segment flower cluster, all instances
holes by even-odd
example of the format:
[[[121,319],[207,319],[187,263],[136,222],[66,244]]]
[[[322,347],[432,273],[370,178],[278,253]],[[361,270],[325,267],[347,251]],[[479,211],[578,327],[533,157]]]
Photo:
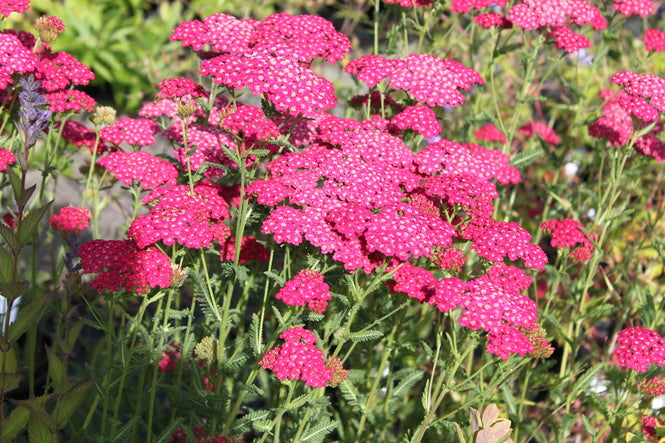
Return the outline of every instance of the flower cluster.
[[[429,54],[411,54],[401,59],[389,59],[376,55],[368,55],[352,60],[345,68],[345,72],[354,74],[371,88],[381,81],[387,78],[389,86],[395,89],[405,91],[418,102],[432,106],[450,106],[455,107],[461,105],[465,99],[459,90],[469,90],[473,84],[484,84],[483,80],[477,72],[451,59],[442,59]]]
[[[540,227],[552,236],[550,243],[554,248],[571,248],[570,255],[572,259],[579,262],[588,261],[592,256],[594,249],[592,241],[594,237],[592,233],[586,234],[583,230],[584,226],[579,222],[572,219],[567,218],[559,220],[548,220],[541,223]]]
[[[659,120],[659,112],[665,112],[665,79],[653,74],[648,74],[640,75],[630,71],[621,71],[611,76],[610,81],[615,84],[623,87],[623,91],[627,94],[621,95],[618,101],[619,105],[626,111],[631,113],[635,118],[644,122],[650,122]]]
[[[100,134],[103,140],[114,144],[119,145],[124,142],[132,146],[152,146],[156,141],[155,134],[159,131],[159,127],[154,121],[147,119],[135,119],[128,117],[124,117],[119,119],[113,124],[105,127],[100,130]]]
[[[175,185],[178,174],[177,168],[167,161],[157,157],[144,151],[140,151],[127,153],[123,151],[115,151],[99,159],[97,163],[112,174],[122,183],[129,186],[134,182],[139,183],[143,189],[151,189],[163,185]]]
[[[12,151],[11,151],[7,149],[0,148],[0,171],[4,171],[7,170],[8,166],[15,163],[16,159]]]
[[[665,393],[665,380],[658,377],[654,377],[649,379],[644,379],[639,382],[637,386],[639,390],[647,395],[655,396],[659,396]]]
[[[643,416],[640,420],[643,426],[642,431],[645,436],[649,441],[658,442],[662,441],[662,432],[658,432],[657,429],[665,426],[665,421],[655,417],[651,416]]]
[[[63,207],[59,212],[51,216],[49,223],[51,228],[65,232],[82,232],[89,224],[92,213],[89,209],[77,207]]]
[[[265,369],[270,369],[274,371],[277,378],[283,381],[287,379],[302,380],[310,387],[324,387],[329,384],[334,386],[346,378],[348,371],[343,368],[339,359],[333,358],[325,359],[323,352],[314,345],[319,340],[311,331],[298,327],[294,327],[283,332],[279,337],[285,340],[285,343],[266,352],[258,363]]]
[[[632,327],[622,330],[617,337],[617,347],[614,352],[614,356],[620,366],[629,368],[639,372],[646,372],[651,363],[660,366],[665,365],[665,340],[655,331],[649,329],[637,327]]]
[[[220,194],[220,186],[205,180],[195,184],[191,195],[189,185],[162,186],[154,189],[141,200],[146,204],[154,203],[148,214],[139,216],[131,224],[127,232],[128,238],[134,240],[139,248],[143,248],[161,241],[166,245],[172,245],[176,242],[190,248],[211,247],[213,241],[222,243],[230,233],[230,229],[224,224],[224,220],[230,217],[228,204]]]
[[[286,282],[283,288],[281,288],[275,297],[281,300],[286,304],[292,306],[302,306],[307,304],[308,308],[314,312],[319,313],[325,312],[328,302],[331,298],[330,289],[328,285],[324,282],[324,276],[313,270],[301,270],[294,278]]]
[[[645,45],[645,50],[652,52],[661,52],[665,51],[665,32],[657,29],[647,29],[644,33],[642,39]]]
[[[89,285],[100,293],[104,291],[116,292],[123,288],[128,291],[141,294],[155,287],[167,288],[182,275],[176,266],[172,264],[168,256],[156,248],[152,247],[141,249],[132,240],[93,240],[83,244],[80,248],[79,253],[80,260],[84,273],[97,273]]]

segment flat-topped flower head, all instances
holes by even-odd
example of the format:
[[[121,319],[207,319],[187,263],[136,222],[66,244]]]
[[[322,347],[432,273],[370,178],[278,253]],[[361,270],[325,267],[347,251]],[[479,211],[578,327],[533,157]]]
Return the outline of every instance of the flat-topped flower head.
[[[440,124],[437,120],[435,112],[429,107],[422,105],[414,105],[406,108],[393,117],[390,124],[401,130],[410,129],[415,131],[428,140],[440,134],[442,128]]]
[[[292,306],[302,306],[306,305],[312,311],[320,314],[326,311],[328,301],[332,298],[329,287],[324,281],[324,276],[313,270],[301,270],[278,291],[275,298],[281,300],[286,304]]]
[[[643,379],[637,384],[637,388],[642,392],[647,395],[657,397],[665,393],[665,380],[658,377],[653,377],[649,379]]]
[[[190,194],[189,185],[163,186],[155,188],[143,199],[143,203],[154,204],[149,214],[139,216],[132,223],[127,232],[127,236],[135,241],[138,246],[142,248],[160,241],[167,245],[178,243],[191,248],[211,247],[213,242],[222,243],[230,233],[230,229],[224,224],[224,220],[230,217],[227,203],[220,194],[219,186],[211,182],[203,181],[194,185],[194,193]]]
[[[131,292],[143,293],[154,287],[167,288],[173,283],[174,277],[181,274],[180,270],[171,263],[168,256],[156,248],[139,249],[133,241],[127,240],[93,240],[83,244],[79,250],[80,260],[84,273],[98,273],[89,285],[100,293],[105,291],[116,292],[123,288]]]
[[[171,99],[182,98],[188,96],[194,98],[203,97],[207,97],[208,93],[202,86],[189,79],[181,77],[176,78],[167,78],[158,83],[159,93],[157,93],[157,97],[161,99]]]
[[[89,209],[78,207],[62,207],[59,212],[51,216],[49,220],[49,223],[52,229],[68,232],[82,232],[89,224],[92,213]]]
[[[35,70],[39,64],[39,59],[34,53],[23,45],[17,36],[9,33],[0,33],[0,89],[4,89],[13,82],[12,74],[24,74]]]
[[[566,218],[561,220],[548,220],[541,223],[540,227],[551,235],[551,245],[556,248],[571,248],[570,256],[576,261],[589,261],[594,250],[593,239],[593,234],[588,235],[581,229],[585,227],[579,222],[572,219]]]
[[[583,49],[591,47],[591,42],[584,35],[576,33],[567,27],[559,26],[561,27],[555,27],[547,34],[555,39],[556,46],[566,52],[571,54]]]
[[[661,52],[665,51],[665,32],[658,29],[647,29],[642,37],[642,39],[645,45],[645,49],[650,52]]]
[[[184,22],[178,25],[170,37],[170,41],[181,41],[183,47],[191,46],[196,51],[200,51],[208,44],[213,51],[232,53],[251,53],[250,47],[256,20],[242,20],[226,14],[218,13],[206,17],[203,21],[195,20]]]
[[[650,441],[655,442],[660,442],[661,436],[657,429],[665,425],[665,421],[662,420],[653,416],[648,416],[644,415],[640,421],[643,426],[642,431],[645,437]]]
[[[545,124],[540,122],[530,122],[518,128],[519,132],[523,134],[528,137],[539,137],[546,143],[554,145],[558,145],[559,141],[559,138],[554,130]]]
[[[266,352],[259,362],[261,368],[273,370],[276,377],[282,381],[288,379],[305,381],[306,385],[312,387],[324,387],[329,384],[339,383],[340,378],[345,378],[340,369],[340,362],[326,360],[322,351],[316,347],[317,337],[310,331],[300,327],[294,327],[283,332],[279,337],[286,341],[281,345]]]
[[[617,347],[614,352],[614,356],[621,367],[625,367],[640,372],[646,372],[650,365],[655,364],[659,366],[665,365],[665,340],[655,331],[649,329],[638,327],[632,327],[620,331],[617,337]]]
[[[505,135],[498,127],[491,123],[487,123],[480,128],[474,132],[474,137],[480,140],[491,141],[496,141],[502,143],[506,143],[506,139]]]
[[[0,12],[4,17],[8,17],[13,12],[22,13],[27,11],[30,7],[30,0],[3,0],[0,4]]]
[[[71,89],[66,89],[44,94],[48,102],[51,112],[58,112],[63,113],[71,111],[77,112],[82,110],[93,111],[97,103],[91,96],[82,91]]]
[[[628,17],[634,14],[643,17],[648,17],[656,12],[656,6],[653,0],[613,0],[612,9]]]
[[[377,55],[367,55],[351,61],[345,68],[345,72],[356,74],[358,78],[366,82],[369,88],[385,78],[389,78],[389,85],[394,88],[404,90],[417,101],[432,106],[460,106],[464,101],[464,97],[458,90],[469,90],[473,84],[483,84],[483,80],[477,72],[451,59],[442,59],[429,54],[412,54],[404,58],[389,60]]]
[[[0,171],[4,171],[7,170],[8,166],[15,163],[16,159],[12,151],[8,150],[9,149],[0,148]]]
[[[281,55],[275,55],[262,51],[248,55],[226,54],[202,61],[199,74],[212,77],[214,82],[238,90],[247,87],[256,95],[264,94],[267,99],[274,104],[275,108],[287,114],[313,116],[319,111],[327,110],[335,106],[336,102],[333,84],[327,80],[318,76],[312,71],[304,67],[293,58]]]
[[[118,145],[125,142],[131,146],[150,146],[156,143],[156,139],[155,135],[159,130],[159,126],[152,120],[143,118],[137,119],[126,117],[122,117],[113,124],[105,127],[100,130],[101,137],[106,141]]]
[[[344,59],[351,48],[350,40],[343,34],[337,32],[331,22],[319,16],[307,15],[298,15],[294,16],[283,13],[270,15],[262,21],[256,24],[252,39],[251,51],[263,51],[278,55],[291,57],[301,63],[308,64],[317,58],[325,59],[331,64]]]
[[[40,63],[39,68],[36,72],[36,77],[42,81],[42,87],[49,92],[55,92],[67,88],[71,85],[87,85],[95,76],[92,70],[68,53],[60,51],[54,53],[48,50],[39,50]]]
[[[98,160],[98,164],[102,166],[112,174],[122,183],[129,186],[134,182],[139,183],[143,189],[151,189],[161,185],[175,185],[178,174],[178,170],[169,162],[144,151],[140,151],[127,153],[123,151],[114,151]]]
[[[493,12],[486,13],[480,14],[474,17],[474,22],[480,26],[487,28],[499,27],[503,29],[508,29],[512,28],[512,23],[503,15],[499,13]]]

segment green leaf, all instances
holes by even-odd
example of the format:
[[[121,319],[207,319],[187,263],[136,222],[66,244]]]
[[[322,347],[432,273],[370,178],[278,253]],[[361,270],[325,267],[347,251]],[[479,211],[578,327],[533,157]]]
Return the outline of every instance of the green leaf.
[[[321,421],[314,426],[310,428],[306,429],[301,438],[301,441],[307,441],[314,442],[323,440],[325,436],[331,432],[337,427],[337,423],[328,419],[327,420]]]
[[[5,240],[12,251],[17,254],[21,250],[20,245],[19,238],[13,230],[3,223],[0,223],[0,234]]]
[[[375,330],[368,330],[366,331],[361,331],[354,333],[350,334],[348,338],[356,343],[368,341],[380,338],[385,334],[381,331]]]
[[[14,259],[11,254],[8,253],[5,248],[0,245],[0,283],[6,283],[13,278],[12,271],[14,263]]]
[[[12,281],[14,282],[0,283],[0,294],[5,298],[12,302],[16,301],[16,299],[25,293],[29,288],[29,283],[26,281]]]
[[[585,371],[575,382],[573,386],[572,393],[573,396],[577,396],[579,394],[586,393],[591,382],[596,376],[597,373],[603,369],[603,365],[593,365]]]
[[[13,410],[9,416],[4,419],[2,427],[0,429],[0,441],[12,441],[17,434],[26,427],[29,417],[29,410],[22,406],[18,406]]]
[[[364,396],[361,395],[353,384],[348,379],[344,379],[338,386],[342,395],[347,402],[352,408],[355,412],[362,412],[364,409]]]
[[[507,408],[508,412],[510,416],[516,416],[518,410],[517,405],[515,401],[515,397],[508,383],[502,383],[501,388],[503,394],[504,402]]]
[[[252,316],[252,320],[249,332],[250,342],[250,346],[254,356],[258,356],[262,354],[262,347],[263,349],[262,340],[262,329],[260,324],[260,320],[257,314],[255,312]]]
[[[521,169],[526,167],[533,163],[535,160],[544,155],[544,151],[541,149],[534,149],[532,150],[520,152],[511,158],[510,165],[518,169]]]
[[[55,434],[55,430],[51,431],[45,422],[35,415],[30,415],[28,422],[28,434],[30,443],[38,443],[57,442],[57,437]]]
[[[414,384],[418,382],[424,375],[423,371],[408,369],[406,375],[405,373],[403,377],[399,378],[401,380],[397,387],[392,391],[392,396],[398,398],[402,397],[409,393]],[[395,375],[396,378],[399,373]]]
[[[34,300],[26,306],[19,309],[15,322],[10,325],[8,335],[10,340],[15,341],[21,337],[29,327],[33,326],[37,323],[42,311],[49,299],[49,295],[45,295]]]
[[[230,430],[229,434],[239,434],[247,431],[252,427],[258,422],[263,422],[268,420],[271,414],[272,413],[268,410],[261,409],[256,411],[250,412],[234,422]]]
[[[293,400],[285,406],[284,407],[285,410],[297,409],[298,408],[307,402],[311,397],[310,393],[309,392],[307,393],[302,395]]]
[[[46,348],[49,365],[49,374],[54,385],[60,385],[65,381],[66,377],[66,368],[64,364],[60,358],[54,354],[50,348]]]
[[[18,233],[19,241],[22,246],[27,244],[35,238],[34,233],[37,225],[43,217],[46,212],[54,201],[51,201],[25,215],[19,226],[19,231]]]
[[[58,429],[62,429],[76,409],[81,405],[94,380],[89,381],[78,384],[64,394],[59,397],[55,408],[52,414],[53,420]]]

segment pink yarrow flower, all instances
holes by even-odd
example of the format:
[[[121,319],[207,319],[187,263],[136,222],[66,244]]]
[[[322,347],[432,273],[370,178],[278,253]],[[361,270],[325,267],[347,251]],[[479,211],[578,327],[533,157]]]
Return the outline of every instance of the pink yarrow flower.
[[[0,171],[2,171],[7,170],[8,166],[15,163],[16,159],[12,151],[8,150],[9,149],[0,148]]]
[[[324,276],[313,270],[301,270],[294,278],[286,282],[285,286],[280,289],[275,298],[281,300],[286,304],[292,306],[302,306],[306,304],[311,311],[321,314],[326,310],[328,302],[332,298],[329,287],[324,281]]]
[[[552,235],[551,245],[556,248],[571,248],[570,256],[577,262],[588,261],[591,257],[594,250],[593,239],[593,234],[588,235],[581,229],[585,227],[579,222],[572,219],[567,218],[560,220],[548,220],[541,223],[540,228]]]
[[[265,369],[270,369],[274,371],[277,378],[283,381],[287,379],[302,380],[310,387],[324,387],[329,384],[333,386],[335,381],[338,383],[345,378],[348,371],[343,368],[340,360],[332,358],[325,359],[322,351],[314,345],[319,340],[312,332],[300,327],[294,327],[283,332],[279,337],[285,340],[285,343],[266,352],[259,362],[260,366]]]
[[[49,223],[52,229],[68,232],[82,232],[89,224],[92,213],[89,209],[78,207],[62,207],[59,212],[51,216]]]
[[[159,130],[159,126],[153,121],[149,119],[136,119],[128,117],[123,117],[117,120],[115,124],[105,127],[100,130],[101,137],[106,141],[118,145],[124,142],[132,146],[150,146],[157,142],[155,135]]]
[[[617,337],[617,347],[614,352],[614,356],[617,361],[619,366],[628,368],[640,372],[646,372],[650,365],[655,364],[659,366],[665,365],[665,340],[655,331],[649,329],[638,327],[632,327],[620,331]]]
[[[4,17],[8,17],[12,12],[22,13],[27,11],[30,7],[30,0],[4,0],[0,2],[0,12]]]
[[[175,185],[178,174],[177,168],[167,161],[144,151],[140,151],[127,153],[123,151],[114,151],[98,160],[98,164],[102,166],[112,174],[122,183],[129,186],[134,182],[140,184],[143,189],[152,189],[158,186],[165,185]]]
[[[650,52],[661,52],[665,51],[665,32],[658,29],[649,29],[644,32],[642,39],[645,45],[646,50]]]
[[[493,141],[497,141],[502,143],[506,143],[506,138],[504,134],[500,131],[498,127],[493,124],[489,123],[484,125],[475,132],[473,136],[480,140]]]
[[[640,391],[648,395],[656,397],[662,395],[665,391],[665,380],[658,377],[653,377],[653,378],[641,380],[638,384],[637,387]]]
[[[182,277],[182,271],[172,264],[168,256],[156,248],[139,249],[132,240],[93,240],[83,244],[79,251],[80,262],[84,273],[97,273],[89,285],[101,294],[103,291],[116,292],[123,288],[128,291],[142,294],[152,288],[157,287],[166,288]]]
[[[613,0],[612,9],[628,17],[634,14],[644,17],[650,16],[656,12],[656,6],[652,0]]]

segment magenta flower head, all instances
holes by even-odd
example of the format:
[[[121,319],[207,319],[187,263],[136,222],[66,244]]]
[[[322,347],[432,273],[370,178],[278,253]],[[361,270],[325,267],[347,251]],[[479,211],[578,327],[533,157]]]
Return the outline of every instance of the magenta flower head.
[[[334,358],[324,359],[323,351],[314,346],[318,339],[311,331],[300,327],[294,327],[283,332],[279,337],[285,340],[284,344],[268,351],[259,361],[259,365],[265,369],[270,369],[274,371],[277,378],[283,381],[287,379],[304,380],[309,387],[324,387],[329,384],[332,386],[346,378],[347,371],[341,367],[341,361]]]
[[[82,232],[89,224],[92,213],[89,209],[78,207],[63,207],[59,212],[51,216],[49,223],[51,228],[65,232]]]
[[[12,12],[22,13],[27,11],[30,6],[30,0],[3,0],[0,4],[0,12],[4,17],[8,17]]]
[[[551,245],[556,248],[571,248],[570,256],[574,260],[580,262],[587,261],[591,258],[594,248],[592,241],[594,237],[591,233],[588,235],[582,230],[583,226],[580,222],[567,218],[560,220],[548,220],[541,223],[541,228],[552,235]]]
[[[614,356],[617,361],[619,366],[628,368],[640,372],[646,372],[651,364],[656,364],[659,366],[665,366],[665,340],[655,331],[649,329],[638,327],[632,327],[621,331],[617,337],[617,341],[618,345],[614,352]]]
[[[320,314],[325,312],[328,302],[332,298],[330,294],[329,287],[324,281],[324,276],[313,270],[301,270],[293,279],[288,281],[282,289],[277,293],[276,298],[291,306],[302,306],[306,304],[313,311]]]

